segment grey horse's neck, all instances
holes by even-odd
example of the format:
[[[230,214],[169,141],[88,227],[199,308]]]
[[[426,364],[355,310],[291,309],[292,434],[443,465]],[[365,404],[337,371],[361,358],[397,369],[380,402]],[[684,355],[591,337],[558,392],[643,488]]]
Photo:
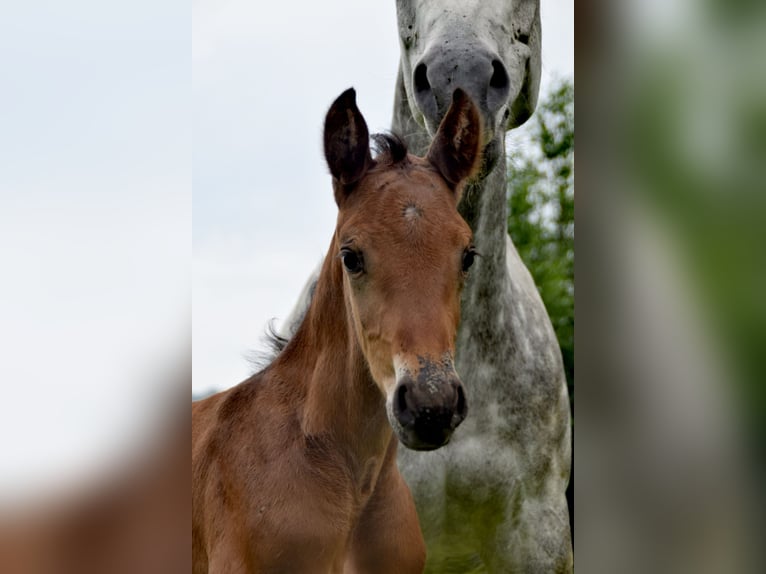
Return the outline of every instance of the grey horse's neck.
[[[474,236],[474,243],[480,256],[480,262],[465,285],[468,291],[480,284],[495,285],[497,293],[506,287],[509,279],[506,261],[508,237],[507,228],[508,207],[507,202],[505,161],[499,161],[490,172],[484,175],[481,179],[470,184],[465,189],[459,208],[461,214],[472,229]],[[496,297],[489,298],[500,305],[501,299]]]

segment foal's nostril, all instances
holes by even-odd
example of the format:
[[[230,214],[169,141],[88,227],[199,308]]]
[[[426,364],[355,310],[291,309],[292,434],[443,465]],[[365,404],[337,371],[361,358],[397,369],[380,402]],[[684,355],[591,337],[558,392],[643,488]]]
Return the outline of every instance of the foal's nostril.
[[[425,63],[421,63],[416,66],[414,73],[414,86],[416,92],[426,92],[431,90],[431,86],[428,80],[427,75],[427,67]]]
[[[509,90],[509,79],[508,74],[503,64],[498,60],[493,60],[492,65],[493,73],[490,79],[489,85],[492,90]]]
[[[405,385],[400,385],[396,392],[396,402],[399,413],[407,410],[406,399],[406,394],[407,390]]]
[[[402,425],[406,426],[414,424],[415,420],[415,416],[412,410],[407,403],[407,394],[408,392],[406,384],[400,384],[396,390],[394,399],[395,403],[395,409],[396,417]]]
[[[466,417],[467,411],[467,405],[465,396],[462,385],[456,385],[456,402],[454,412],[450,422],[450,428],[453,430],[459,426]]]

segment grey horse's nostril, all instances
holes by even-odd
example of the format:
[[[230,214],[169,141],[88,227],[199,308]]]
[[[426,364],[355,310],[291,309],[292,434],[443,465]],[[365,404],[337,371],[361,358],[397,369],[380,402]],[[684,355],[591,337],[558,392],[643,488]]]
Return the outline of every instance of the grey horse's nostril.
[[[503,106],[506,102],[510,92],[510,82],[508,73],[502,62],[495,58],[492,62],[492,75],[490,76],[487,91],[487,104],[489,109],[493,114]]]
[[[431,86],[428,80],[427,75],[427,66],[423,63],[419,63],[415,69],[414,74],[414,87],[417,92],[426,92],[431,90]]]
[[[493,73],[490,79],[489,87],[495,90],[507,90],[509,87],[509,78],[506,70],[503,64],[498,60],[494,60],[492,63]]]

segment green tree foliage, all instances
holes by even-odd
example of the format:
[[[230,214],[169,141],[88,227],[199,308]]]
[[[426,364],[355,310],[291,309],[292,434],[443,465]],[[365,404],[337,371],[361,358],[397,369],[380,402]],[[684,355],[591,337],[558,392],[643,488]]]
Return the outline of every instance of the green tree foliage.
[[[521,257],[531,272],[552,321],[562,352],[570,396],[573,401],[574,363],[574,86],[569,80],[560,83],[539,107],[527,131],[528,142],[509,153],[508,194],[509,209],[508,230]]]

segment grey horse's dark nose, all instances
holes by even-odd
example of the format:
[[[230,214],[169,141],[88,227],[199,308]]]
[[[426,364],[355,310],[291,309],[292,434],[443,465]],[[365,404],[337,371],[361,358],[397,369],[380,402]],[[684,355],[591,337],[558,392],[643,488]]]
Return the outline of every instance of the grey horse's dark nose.
[[[508,72],[498,55],[481,47],[445,48],[441,44],[438,49],[427,50],[413,70],[413,88],[415,99],[421,111],[434,125],[438,125],[450,105],[452,93],[458,87],[462,88],[478,106],[486,118],[493,118],[503,105],[507,103],[510,92],[510,81]]]

